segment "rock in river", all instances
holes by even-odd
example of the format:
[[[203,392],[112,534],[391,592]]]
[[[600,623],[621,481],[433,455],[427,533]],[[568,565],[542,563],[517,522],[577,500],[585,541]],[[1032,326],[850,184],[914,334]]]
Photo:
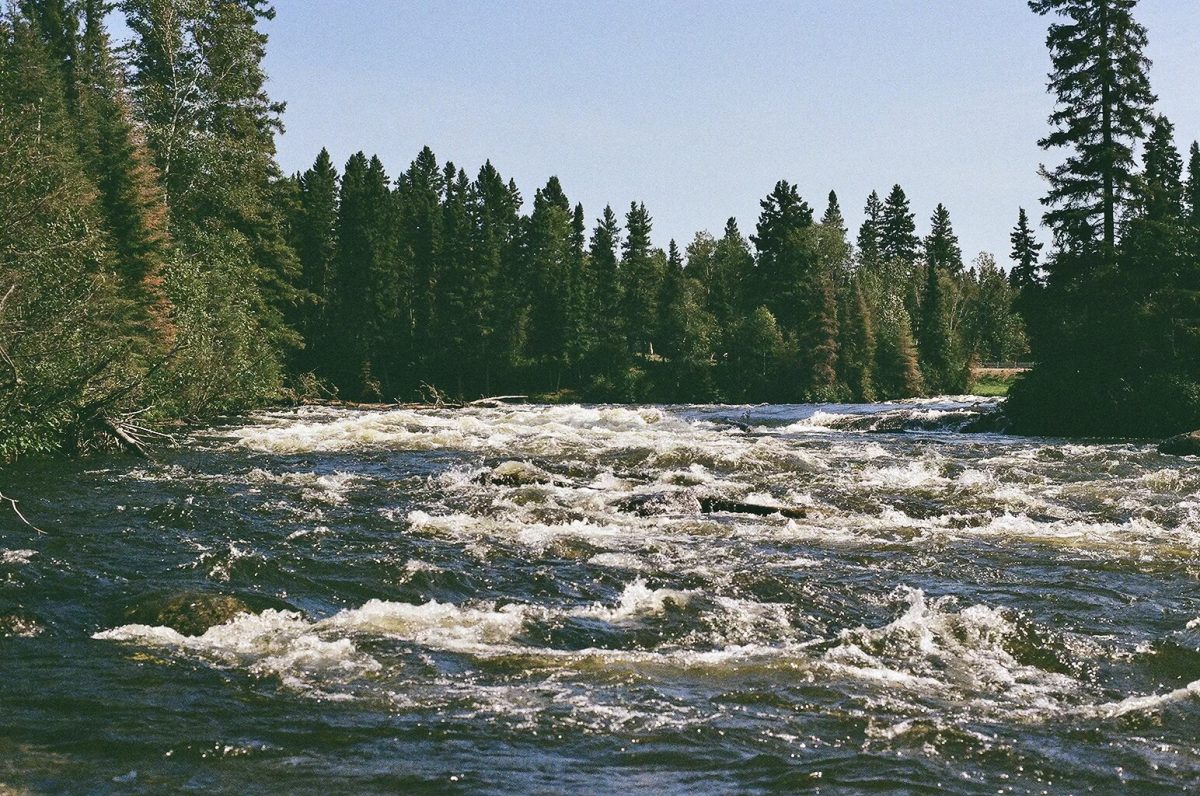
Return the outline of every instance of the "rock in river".
[[[1160,453],[1171,455],[1200,455],[1200,430],[1177,435],[1166,440],[1159,444],[1158,449]]]

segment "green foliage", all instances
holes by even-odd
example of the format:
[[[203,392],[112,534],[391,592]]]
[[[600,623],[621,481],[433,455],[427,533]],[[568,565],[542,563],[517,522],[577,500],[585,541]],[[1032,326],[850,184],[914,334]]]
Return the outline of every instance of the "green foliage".
[[[526,215],[518,187],[487,162],[474,178],[425,147],[394,181],[378,158],[355,153],[339,174],[325,149],[306,172],[282,179],[273,155],[283,107],[265,93],[263,20],[274,15],[264,0],[121,0],[130,36],[120,59],[110,52],[101,0],[25,0],[0,25],[0,154],[10,166],[0,179],[0,458],[89,445],[113,418],[136,411],[149,422],[235,411],[283,398],[286,383],[306,392],[376,400],[416,397],[425,382],[461,397],[510,392],[574,395],[587,400],[736,401],[869,400],[965,389],[966,363],[978,356],[1004,358],[1025,349],[1016,305],[1070,299],[1090,308],[1084,317],[1052,321],[1071,332],[1042,350],[1069,352],[1084,330],[1107,324],[1121,342],[1098,351],[1170,374],[1156,383],[1177,407],[1191,407],[1190,370],[1174,365],[1195,350],[1200,153],[1193,149],[1185,182],[1167,121],[1159,118],[1127,212],[1122,262],[1136,278],[1099,282],[1060,278],[1044,291],[1037,285],[1038,247],[1023,212],[1013,239],[1021,298],[990,260],[965,273],[948,211],[939,204],[923,247],[905,191],[895,185],[884,202],[872,191],[853,247],[836,193],[830,192],[819,224],[793,184],[780,180],[766,197],[749,242],[730,218],[719,238],[700,232],[684,251],[654,247],[650,212],[632,202],[622,224],[607,206],[588,236],[584,207],[570,203],[557,177],[538,190]],[[1055,253],[1058,274],[1086,273],[1086,248]],[[1117,286],[1131,297],[1127,316],[1100,307],[1093,297]],[[1169,339],[1170,355],[1153,346]]]
[[[1132,17],[1135,0],[1041,0],[1030,4],[1037,13],[1061,15],[1051,26],[1048,42],[1054,67],[1050,87],[1059,100],[1044,147],[1070,149],[1071,155],[1060,167],[1048,172],[1047,221],[1055,231],[1056,248],[1049,260],[1046,288],[1022,291],[1021,303],[1030,319],[1031,345],[1038,366],[1014,387],[1007,407],[1020,430],[1061,434],[1161,435],[1200,427],[1200,368],[1200,249],[1195,244],[1200,229],[1193,214],[1194,167],[1190,184],[1182,180],[1183,161],[1174,145],[1174,131],[1169,121],[1152,113],[1145,31]],[[1140,172],[1134,161],[1135,145],[1146,137]]]

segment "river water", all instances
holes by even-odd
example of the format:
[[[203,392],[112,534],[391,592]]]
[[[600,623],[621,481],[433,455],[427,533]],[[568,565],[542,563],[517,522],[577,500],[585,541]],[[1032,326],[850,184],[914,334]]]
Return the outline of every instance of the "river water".
[[[652,793],[939,791],[964,793],[1171,792],[1200,787],[1200,460],[1161,456],[1148,444],[1083,444],[960,431],[996,407],[983,399],[961,398],[866,406],[558,407],[372,412],[313,408],[257,415],[208,429],[150,463],[121,458],[9,468],[2,480],[41,535],[4,512],[0,519],[0,792],[211,792]]]

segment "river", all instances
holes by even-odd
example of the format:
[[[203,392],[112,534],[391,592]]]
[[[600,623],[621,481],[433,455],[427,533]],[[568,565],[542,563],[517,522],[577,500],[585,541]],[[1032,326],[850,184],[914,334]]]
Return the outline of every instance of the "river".
[[[150,463],[120,457],[8,467],[2,483],[41,534],[5,510],[0,518],[0,791],[153,793],[189,789],[211,792],[656,793],[932,791],[960,793],[1175,792],[1200,786],[1200,460],[1162,456],[1147,444],[1070,442],[962,432],[996,408],[989,400],[966,397],[863,406],[649,407],[534,406],[440,411],[305,409],[258,414],[197,432]]]

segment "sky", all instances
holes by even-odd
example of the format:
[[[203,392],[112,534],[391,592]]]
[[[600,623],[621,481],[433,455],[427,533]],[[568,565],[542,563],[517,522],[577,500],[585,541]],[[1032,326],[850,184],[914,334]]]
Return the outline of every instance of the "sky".
[[[571,202],[582,201],[590,228],[607,203],[623,215],[632,200],[644,202],[654,219],[654,242],[663,248],[672,237],[683,246],[701,229],[719,236],[728,217],[735,216],[744,234],[752,233],[761,200],[781,178],[795,184],[819,217],[830,189],[836,190],[853,233],[868,192],[903,185],[924,235],[936,203],[947,205],[967,259],[988,250],[1007,264],[1008,236],[1020,206],[1041,217],[1039,163],[1057,160],[1036,146],[1054,104],[1045,89],[1049,60],[1044,44],[1047,21],[1029,11],[1024,0],[727,0],[723,2],[660,0],[565,2],[458,0],[278,0],[276,20],[266,23],[270,95],[288,104],[277,154],[285,173],[306,169],[324,145],[340,165],[356,150],[379,155],[391,176],[401,173],[424,144],[474,176],[486,159],[519,184],[528,208],[536,189],[557,174]],[[1162,111],[1175,122],[1181,147],[1200,137],[1200,1],[1142,0],[1136,16],[1149,30],[1152,83]]]

